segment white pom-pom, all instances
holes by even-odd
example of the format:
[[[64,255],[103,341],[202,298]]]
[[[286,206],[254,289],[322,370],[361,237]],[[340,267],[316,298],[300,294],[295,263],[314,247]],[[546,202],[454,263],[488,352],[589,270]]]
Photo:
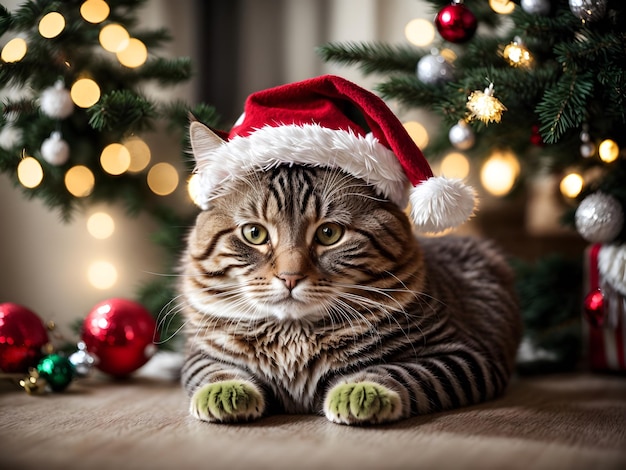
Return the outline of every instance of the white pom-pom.
[[[443,177],[432,177],[413,188],[410,194],[411,216],[416,227],[422,233],[436,233],[459,226],[472,216],[476,207],[476,196],[473,188],[466,185],[459,179],[450,179]]]
[[[67,162],[70,152],[68,143],[62,139],[60,132],[52,132],[49,138],[44,140],[41,147],[41,156],[49,163],[56,166],[62,165]]]
[[[603,245],[598,254],[598,269],[602,277],[615,289],[626,297],[626,245]]]
[[[21,142],[23,134],[21,129],[16,128],[11,125],[7,125],[0,130],[0,148],[7,150],[11,150],[15,146]]]
[[[64,119],[70,116],[73,112],[74,108],[74,104],[71,98],[70,92],[64,87],[64,83],[59,80],[53,86],[48,88],[43,91],[40,97],[40,107],[43,113],[50,117],[57,119]]]

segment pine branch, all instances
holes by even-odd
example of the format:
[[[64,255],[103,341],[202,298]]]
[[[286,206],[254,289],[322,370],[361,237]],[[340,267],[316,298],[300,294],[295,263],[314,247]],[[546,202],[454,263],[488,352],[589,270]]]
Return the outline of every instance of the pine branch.
[[[128,90],[121,90],[119,91],[113,91],[101,97],[99,101],[88,110],[90,127],[100,131],[124,128],[126,132],[142,130],[146,129],[150,127],[149,121],[156,117],[155,108],[153,104],[144,98]]]
[[[156,80],[162,85],[174,85],[191,78],[192,74],[192,69],[191,60],[186,57],[173,59],[157,58],[150,59],[141,67],[135,70],[135,80],[145,80],[152,79]]]
[[[317,48],[317,53],[326,61],[349,65],[359,64],[359,69],[366,75],[385,72],[415,72],[417,61],[427,52],[408,46],[392,46],[387,44],[374,42],[364,43],[347,42],[343,43],[330,43]]]
[[[7,32],[12,26],[13,19],[11,13],[7,9],[7,8],[0,4],[0,36]]]

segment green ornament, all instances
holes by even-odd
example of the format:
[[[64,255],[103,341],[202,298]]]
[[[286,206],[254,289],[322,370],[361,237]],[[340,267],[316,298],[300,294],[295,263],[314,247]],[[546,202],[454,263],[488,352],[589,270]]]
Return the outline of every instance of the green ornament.
[[[66,358],[57,354],[51,354],[46,356],[38,363],[37,368],[40,377],[44,379],[53,391],[57,392],[62,391],[69,385],[73,378],[74,372],[71,362]]]

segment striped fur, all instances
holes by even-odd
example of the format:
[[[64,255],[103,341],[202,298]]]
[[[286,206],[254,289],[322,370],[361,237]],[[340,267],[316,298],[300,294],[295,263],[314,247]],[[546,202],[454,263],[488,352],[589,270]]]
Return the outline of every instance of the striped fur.
[[[283,166],[264,172],[255,172],[238,181],[233,190],[213,200],[208,210],[201,212],[188,240],[188,247],[182,261],[181,304],[186,320],[187,358],[181,379],[191,398],[191,414],[208,421],[233,421],[251,419],[273,412],[325,414],[331,420],[348,424],[389,421],[476,403],[495,397],[504,390],[511,374],[520,334],[520,321],[512,285],[514,281],[505,261],[488,242],[459,237],[415,238],[406,216],[396,205],[383,199],[363,181],[337,170],[297,166]],[[387,405],[377,405],[364,416],[343,413],[332,407],[333,399],[347,393],[355,401],[354,384],[365,384],[362,394]],[[218,392],[206,385],[231,383],[244,384],[230,399],[241,412],[226,409],[216,412],[207,411]],[[344,236],[335,244],[326,247],[315,240],[315,230],[327,221],[345,228]],[[252,223],[264,226],[270,235],[267,243],[252,246],[242,235],[242,226]],[[349,384],[348,392],[342,393],[341,384]]]

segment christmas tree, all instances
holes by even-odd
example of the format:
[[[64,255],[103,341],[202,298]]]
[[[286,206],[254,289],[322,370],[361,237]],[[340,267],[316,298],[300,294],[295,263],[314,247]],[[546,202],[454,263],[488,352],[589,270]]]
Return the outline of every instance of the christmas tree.
[[[357,65],[364,74],[380,75],[376,89],[383,98],[396,101],[405,107],[429,109],[439,117],[443,131],[432,138],[424,154],[433,162],[438,161],[453,176],[466,177],[459,169],[468,163],[481,168],[481,180],[485,190],[493,196],[506,199],[539,175],[552,175],[559,182],[565,209],[561,215],[563,224],[577,230],[583,241],[618,246],[626,240],[623,215],[626,204],[626,161],[624,157],[626,112],[626,3],[616,0],[481,0],[471,1],[429,0],[438,34],[436,43],[418,47],[414,45],[377,43],[333,43],[322,46],[319,51],[324,60],[347,65]],[[536,262],[517,260],[518,284],[528,339],[534,347],[547,351],[548,364],[555,367],[572,367],[580,350],[580,317],[583,282],[582,251],[577,259],[566,259],[550,252]],[[601,303],[585,300],[589,316],[603,315]],[[621,279],[618,283],[624,293],[625,280]]]
[[[178,170],[172,164],[150,162],[150,149],[141,136],[148,131],[164,129],[180,140],[181,155],[188,171],[191,163],[185,151],[188,147],[186,128],[190,113],[209,125],[216,125],[218,117],[212,107],[200,105],[193,108],[180,101],[162,102],[153,97],[164,95],[153,91],[187,81],[192,73],[190,59],[161,57],[157,51],[172,38],[166,29],[140,29],[138,14],[146,0],[76,0],[60,1],[33,0],[24,2],[12,13],[0,4],[0,35],[3,39],[0,68],[0,95],[3,99],[0,120],[0,168],[26,196],[40,198],[53,209],[58,210],[64,220],[69,220],[76,209],[98,202],[121,202],[131,216],[145,210],[155,217],[162,227],[154,237],[170,256],[163,271],[169,272],[180,247],[183,227],[189,224],[178,211],[171,209],[166,200],[179,183]],[[173,277],[164,278],[143,287],[137,295],[156,317],[173,295]],[[169,337],[168,332],[162,332],[163,339]]]

